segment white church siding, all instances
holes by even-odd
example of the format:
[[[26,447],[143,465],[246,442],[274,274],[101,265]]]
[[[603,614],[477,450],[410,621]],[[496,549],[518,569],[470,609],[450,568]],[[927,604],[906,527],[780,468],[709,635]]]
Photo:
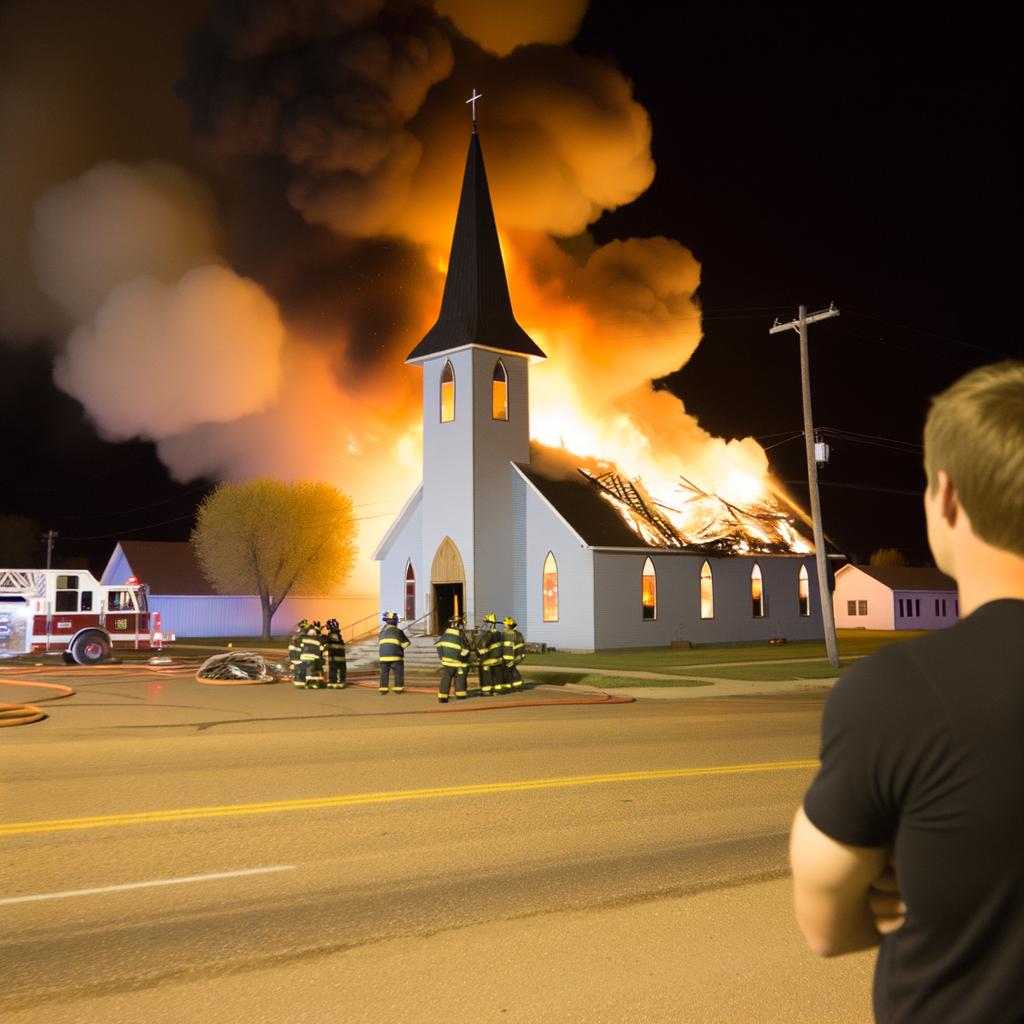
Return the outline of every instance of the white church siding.
[[[449,537],[459,551],[466,572],[465,613],[469,622],[476,614],[473,602],[475,551],[473,500],[474,480],[472,413],[473,379],[473,351],[465,348],[423,362],[423,508],[421,558],[424,569],[424,586],[429,585],[434,556],[445,537]],[[440,416],[440,382],[444,366],[450,360],[455,374],[455,419],[442,424]],[[382,566],[382,601],[386,569]]]
[[[484,614],[501,609],[511,609],[513,602],[512,568],[513,564],[512,491],[509,463],[529,461],[528,360],[524,357],[473,348],[473,365],[475,406],[473,412],[474,453],[472,470],[477,498],[474,525],[475,549],[475,599],[478,610]],[[491,416],[492,375],[500,357],[508,376],[508,420],[496,420]]]
[[[524,635],[529,642],[541,642],[560,649],[593,650],[595,645],[594,624],[594,563],[593,552],[513,466],[512,471],[524,488],[526,524],[525,557],[523,561],[525,572],[526,611]],[[558,573],[558,622],[543,622],[543,573],[545,561],[549,552],[554,555]]]
[[[635,552],[595,550],[595,632],[597,649],[668,645],[673,640],[688,640],[695,643],[726,643],[776,639],[822,639],[823,633],[813,560],[786,556],[720,556],[640,549]],[[641,575],[646,557],[650,556],[657,574],[657,618],[651,622],[642,620]],[[711,568],[714,588],[714,617],[706,620],[700,617],[700,571],[706,559]],[[755,561],[761,568],[765,601],[763,618],[752,615],[751,572]],[[810,616],[799,616],[799,569],[805,563],[809,570]]]
[[[429,586],[429,563],[424,572],[423,557],[423,516],[422,489],[417,489],[393,528],[386,536],[376,554],[381,556],[379,611],[397,611],[404,619],[405,611],[405,580],[407,565],[412,562],[416,583],[417,617],[423,615],[427,608],[427,590]]]

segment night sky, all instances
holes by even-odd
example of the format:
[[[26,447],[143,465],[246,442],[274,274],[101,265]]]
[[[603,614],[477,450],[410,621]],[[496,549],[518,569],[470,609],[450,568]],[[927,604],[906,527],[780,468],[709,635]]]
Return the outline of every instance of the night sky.
[[[813,311],[834,302],[842,316],[810,328],[814,415],[831,446],[831,462],[820,474],[826,533],[857,562],[879,547],[898,547],[914,565],[929,564],[921,501],[920,433],[929,398],[972,367],[1024,353],[1018,296],[1021,271],[1019,14],[1011,5],[873,6],[722,3],[621,3],[593,0],[573,49],[612,60],[631,81],[653,124],[654,185],[638,200],[602,217],[591,229],[601,245],[617,237],[665,235],[683,242],[701,262],[705,336],[690,363],[662,381],[712,433],[728,437],[754,436],[767,448],[775,475],[806,504],[796,333],[767,334],[774,319],[792,320],[801,302]],[[55,388],[50,379],[51,345],[0,345],[0,423],[5,449],[0,515],[30,516],[40,530],[59,530],[55,564],[82,557],[98,575],[117,539],[187,540],[195,508],[210,482],[172,483],[148,442],[106,444],[90,428],[78,403]]]

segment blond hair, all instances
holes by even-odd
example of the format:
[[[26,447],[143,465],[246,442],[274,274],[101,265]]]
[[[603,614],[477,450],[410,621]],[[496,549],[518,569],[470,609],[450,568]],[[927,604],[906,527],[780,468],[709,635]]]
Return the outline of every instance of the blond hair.
[[[976,535],[991,546],[1024,556],[1024,361],[1008,360],[971,371],[933,399],[924,430],[925,466],[931,494],[936,490],[939,470],[946,472],[956,490],[958,499]]]

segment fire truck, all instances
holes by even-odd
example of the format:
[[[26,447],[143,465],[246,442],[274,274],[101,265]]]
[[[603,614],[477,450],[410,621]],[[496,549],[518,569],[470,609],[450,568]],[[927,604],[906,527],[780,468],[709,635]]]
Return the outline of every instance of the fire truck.
[[[132,576],[124,585],[103,586],[86,570],[0,569],[0,658],[32,653],[63,654],[65,662],[91,665],[108,658],[114,649],[160,650],[164,642],[174,640],[173,634],[162,634],[159,613],[150,613],[147,603],[147,587]]]

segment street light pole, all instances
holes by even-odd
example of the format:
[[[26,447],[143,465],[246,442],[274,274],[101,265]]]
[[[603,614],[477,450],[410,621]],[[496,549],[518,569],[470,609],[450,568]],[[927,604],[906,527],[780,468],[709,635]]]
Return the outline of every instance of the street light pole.
[[[820,601],[828,660],[834,668],[839,668],[839,660],[832,595],[829,585],[826,544],[824,535],[817,475],[817,468],[811,399],[807,327],[811,323],[839,315],[839,311],[832,306],[827,310],[808,315],[805,306],[800,305],[798,319],[785,324],[776,323],[770,330],[771,335],[786,330],[795,330],[799,336],[805,447]]]

